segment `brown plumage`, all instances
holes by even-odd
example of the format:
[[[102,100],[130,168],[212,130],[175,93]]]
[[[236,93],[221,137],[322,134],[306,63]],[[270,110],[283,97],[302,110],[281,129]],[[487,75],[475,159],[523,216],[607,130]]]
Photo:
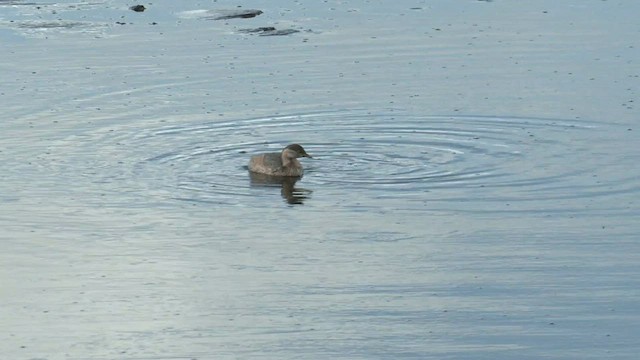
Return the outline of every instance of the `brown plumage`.
[[[302,157],[307,157],[311,158],[311,156],[307,154],[303,147],[298,144],[291,144],[286,147],[279,153],[266,153],[252,156],[249,163],[249,170],[253,172],[273,176],[303,176],[303,168],[297,158]]]

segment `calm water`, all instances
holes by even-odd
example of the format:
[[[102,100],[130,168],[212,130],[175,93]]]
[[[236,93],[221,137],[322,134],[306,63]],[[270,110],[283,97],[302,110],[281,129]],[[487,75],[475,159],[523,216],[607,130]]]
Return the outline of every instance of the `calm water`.
[[[132,12],[124,0],[87,1],[0,1],[0,163],[0,264],[0,354],[6,359],[635,359],[640,349],[640,218],[639,73],[640,5],[633,1],[455,1],[346,2],[253,1],[240,8],[228,1],[185,1],[148,4],[145,13]],[[278,150],[293,141],[302,144],[315,159],[303,159],[306,175],[296,183],[276,184],[249,177],[246,167],[250,154]],[[212,20],[246,8],[264,11],[254,18]]]

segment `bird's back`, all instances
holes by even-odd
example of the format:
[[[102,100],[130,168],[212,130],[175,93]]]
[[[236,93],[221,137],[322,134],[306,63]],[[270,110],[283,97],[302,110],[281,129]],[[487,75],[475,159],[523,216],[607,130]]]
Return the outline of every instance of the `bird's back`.
[[[267,153],[263,154],[255,155],[250,158],[249,167],[249,171],[260,173],[272,175],[278,175],[278,173],[283,171],[282,159],[280,153]]]
[[[282,157],[282,153],[266,153],[264,154],[255,155],[250,158],[249,166],[249,170],[253,172],[274,176],[302,176],[303,172],[302,166],[300,164],[296,159],[292,159],[288,166],[283,166]]]

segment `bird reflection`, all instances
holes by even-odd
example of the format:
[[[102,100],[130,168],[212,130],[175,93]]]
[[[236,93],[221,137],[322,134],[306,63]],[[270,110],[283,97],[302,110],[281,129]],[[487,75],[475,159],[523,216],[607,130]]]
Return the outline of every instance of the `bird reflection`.
[[[310,190],[295,187],[296,182],[301,179],[301,177],[287,176],[272,176],[253,172],[249,172],[250,176],[251,186],[256,187],[281,187],[281,196],[287,203],[292,205],[301,204],[307,199],[312,191]]]

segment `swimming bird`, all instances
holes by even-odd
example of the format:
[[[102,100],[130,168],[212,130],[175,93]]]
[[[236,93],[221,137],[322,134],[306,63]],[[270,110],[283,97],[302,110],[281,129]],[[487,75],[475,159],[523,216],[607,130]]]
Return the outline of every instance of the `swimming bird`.
[[[249,171],[272,176],[303,176],[303,168],[297,158],[304,157],[313,158],[308,154],[307,154],[303,147],[298,144],[292,144],[287,146],[279,153],[267,153],[251,156],[249,164]]]

